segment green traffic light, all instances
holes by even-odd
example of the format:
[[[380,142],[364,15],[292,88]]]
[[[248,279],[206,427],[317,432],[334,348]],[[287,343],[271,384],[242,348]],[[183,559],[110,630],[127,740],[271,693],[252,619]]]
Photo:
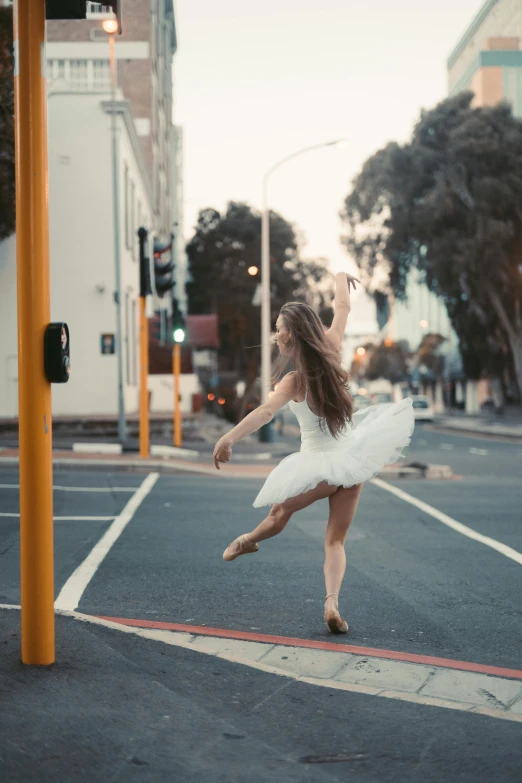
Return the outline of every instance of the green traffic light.
[[[185,337],[185,333],[184,329],[180,328],[176,328],[173,333],[173,338],[176,343],[181,343],[184,341]]]

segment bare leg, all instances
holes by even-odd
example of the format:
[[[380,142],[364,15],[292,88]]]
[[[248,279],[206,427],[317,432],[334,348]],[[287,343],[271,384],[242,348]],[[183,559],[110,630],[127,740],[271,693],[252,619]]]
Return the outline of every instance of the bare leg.
[[[245,534],[236,539],[228,546],[223,555],[226,561],[234,559],[241,554],[251,553],[257,551],[257,543],[276,535],[284,530],[293,513],[310,505],[316,501],[330,496],[337,492],[338,487],[322,481],[318,486],[307,492],[286,500],[281,504],[273,505],[268,516],[249,534]]]
[[[336,492],[338,488],[325,482],[321,482],[318,486],[307,492],[286,500],[281,504],[275,504],[271,509],[269,514],[252,532],[248,534],[248,538],[251,542],[256,543],[274,536],[281,532],[286,526],[292,515],[297,511],[302,510],[316,501],[331,496]]]
[[[327,599],[325,605],[325,617],[332,617],[338,613],[338,597],[346,567],[345,542],[349,527],[354,517],[363,485],[359,484],[349,488],[339,488],[329,499],[330,511],[325,540],[325,555],[324,570]],[[330,630],[340,632],[340,624],[336,622],[332,624],[328,623]]]

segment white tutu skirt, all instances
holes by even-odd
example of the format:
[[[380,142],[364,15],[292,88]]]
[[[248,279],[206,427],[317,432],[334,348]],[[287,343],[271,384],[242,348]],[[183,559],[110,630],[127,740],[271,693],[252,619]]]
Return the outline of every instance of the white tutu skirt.
[[[378,474],[385,465],[392,463],[403,457],[402,451],[408,446],[414,429],[414,417],[411,397],[396,403],[375,405],[354,414],[352,424],[336,440],[327,432],[318,431],[308,434],[303,432],[301,450],[284,458],[269,475],[252,506],[259,507],[280,503],[315,488],[318,484],[325,481],[329,484],[346,488],[366,481]]]

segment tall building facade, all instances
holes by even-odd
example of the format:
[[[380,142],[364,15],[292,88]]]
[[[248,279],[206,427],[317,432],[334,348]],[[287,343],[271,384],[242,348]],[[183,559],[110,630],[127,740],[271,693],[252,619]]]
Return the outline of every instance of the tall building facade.
[[[172,65],[177,46],[176,28],[172,0],[125,0],[123,11],[123,34],[116,37],[116,54],[118,87],[129,104],[136,126],[149,176],[153,202],[155,229],[159,237],[167,239],[173,227],[173,206],[171,196],[175,186],[172,181],[173,133],[173,104]],[[100,24],[107,15],[102,4],[90,2],[88,6],[88,19],[84,21],[61,20],[47,22],[47,45],[48,81],[50,89],[60,80],[69,89],[78,91],[107,90],[110,78],[108,37]]]
[[[504,100],[511,104],[515,115],[522,118],[522,0],[487,0],[455,47],[448,60],[448,84],[449,94],[453,95],[464,90],[472,90],[475,95],[475,105],[494,105]]]

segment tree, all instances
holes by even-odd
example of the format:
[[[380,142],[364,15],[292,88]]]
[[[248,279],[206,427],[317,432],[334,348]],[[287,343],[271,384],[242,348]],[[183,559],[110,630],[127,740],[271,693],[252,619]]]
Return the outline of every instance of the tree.
[[[464,360],[468,366],[475,363],[475,371],[493,372],[508,349],[522,395],[522,123],[514,117],[508,105],[472,108],[473,93],[466,92],[445,100],[432,110],[423,112],[409,142],[402,146],[391,142],[367,161],[354,181],[352,193],[345,200],[346,244],[366,276],[378,288],[382,288],[383,271],[396,297],[404,299],[409,272],[416,267],[423,273],[428,287],[445,300],[449,316],[459,337]]]
[[[261,215],[245,203],[230,202],[224,215],[211,207],[200,212],[193,236],[186,247],[191,281],[187,287],[190,314],[218,313],[220,334],[220,362],[222,370],[234,370],[247,381],[246,397],[258,374],[260,354],[260,308],[252,302],[261,275],[251,276],[248,272],[249,267],[261,267]],[[277,213],[270,212],[271,307],[272,325],[283,303],[290,300],[305,301],[319,311],[331,302],[331,278],[324,260],[301,260],[298,240],[295,228]]]
[[[401,342],[393,342],[389,344],[385,341],[373,349],[370,354],[368,365],[366,372],[366,378],[371,381],[383,378],[394,384],[406,380],[407,376],[407,369],[406,358],[407,352],[405,344]]]
[[[1,7],[0,12],[0,240],[9,236],[15,229],[15,171],[14,148],[14,80],[13,57],[13,27],[12,8]]]

